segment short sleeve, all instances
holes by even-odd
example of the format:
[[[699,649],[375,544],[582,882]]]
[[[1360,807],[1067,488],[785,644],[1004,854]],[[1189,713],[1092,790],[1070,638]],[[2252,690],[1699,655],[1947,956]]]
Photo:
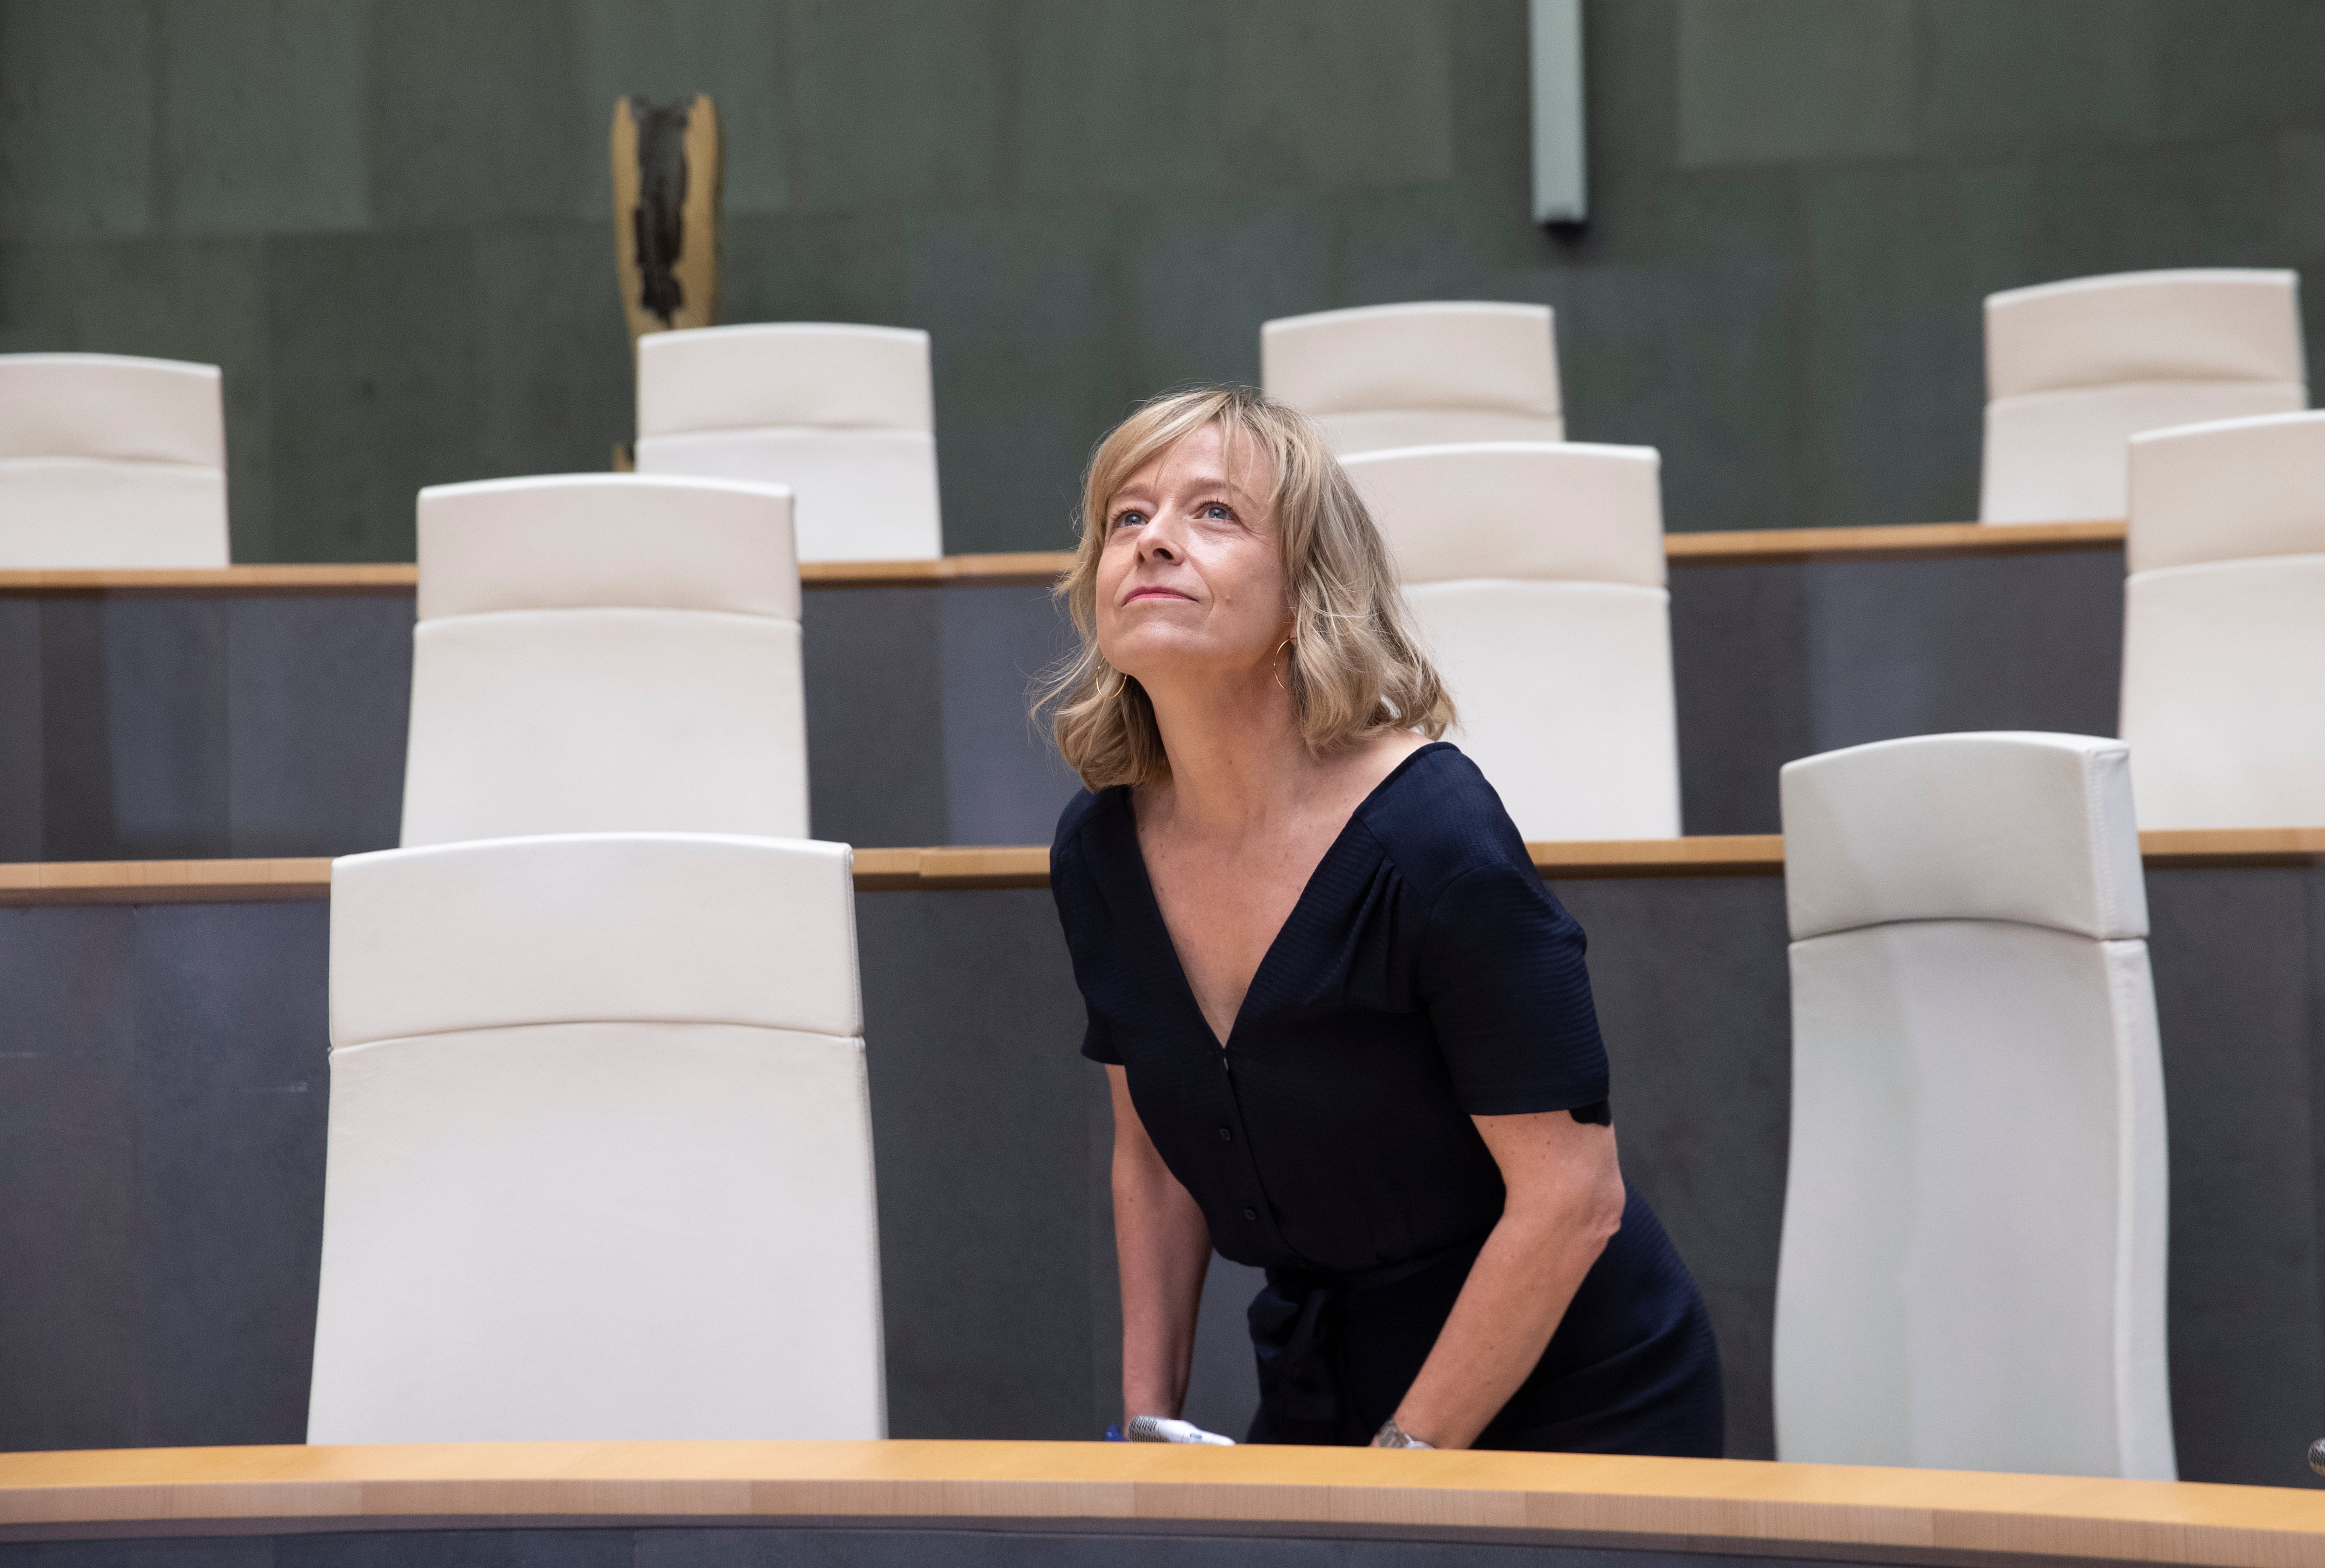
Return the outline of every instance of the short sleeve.
[[[1123,1065],[1108,1023],[1090,992],[1098,949],[1103,944],[1104,906],[1083,859],[1080,829],[1096,800],[1085,795],[1068,806],[1052,844],[1051,859],[1051,887],[1078,983],[1084,995],[1087,1023],[1080,1053],[1088,1059],[1107,1065]]]
[[[1500,1115],[1568,1110],[1580,1120],[1602,1121],[1609,1092],[1607,1065],[1588,980],[1583,931],[1544,887],[1532,867],[1496,862],[1466,872],[1445,886],[1429,912],[1415,978],[1417,997],[1426,1010],[1462,1111],[1470,1115]]]
[[[1088,1022],[1080,1053],[1088,1059],[1109,1065],[1122,1065],[1123,1059],[1114,1041],[1110,1027],[1105,1019],[1093,1010],[1088,1012]]]

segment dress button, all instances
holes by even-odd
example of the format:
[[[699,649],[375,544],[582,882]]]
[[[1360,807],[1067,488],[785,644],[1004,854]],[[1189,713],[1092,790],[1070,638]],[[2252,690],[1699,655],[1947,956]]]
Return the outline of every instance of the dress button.
[[[1247,1207],[1243,1210],[1244,1217],[1248,1221],[1255,1221],[1257,1217],[1256,1209]]]
[[[1223,1127],[1218,1130],[1218,1136],[1222,1142],[1232,1141],[1232,1131],[1227,1128]]]

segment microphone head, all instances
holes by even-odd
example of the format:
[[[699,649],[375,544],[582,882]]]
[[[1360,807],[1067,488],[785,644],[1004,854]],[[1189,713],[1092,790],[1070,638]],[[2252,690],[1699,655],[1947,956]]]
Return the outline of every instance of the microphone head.
[[[2325,1476],[2325,1438],[2320,1438],[2311,1444],[2308,1451],[2308,1460],[2311,1470],[2321,1476]]]

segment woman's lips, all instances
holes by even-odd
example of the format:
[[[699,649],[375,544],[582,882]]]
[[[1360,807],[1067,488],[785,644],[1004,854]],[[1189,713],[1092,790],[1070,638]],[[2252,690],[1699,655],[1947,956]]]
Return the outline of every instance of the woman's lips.
[[[1136,591],[1127,597],[1124,603],[1135,603],[1144,599],[1169,599],[1191,601],[1191,595],[1162,588],[1151,587]]]

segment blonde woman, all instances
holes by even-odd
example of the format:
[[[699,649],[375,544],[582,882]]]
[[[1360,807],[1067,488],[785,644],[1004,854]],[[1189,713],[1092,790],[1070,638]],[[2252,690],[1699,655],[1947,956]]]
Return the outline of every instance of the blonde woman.
[[[1088,788],[1061,816],[1051,883],[1089,1018],[1083,1053],[1108,1068],[1116,1124],[1112,1181],[1123,1299],[1125,1416],[1177,1416],[1184,1396],[1201,1286],[1211,1250],[1268,1271],[1249,1314],[1263,1391],[1250,1441],[1718,1455],[1723,1425],[1718,1357],[1701,1297],[1651,1212],[1622,1180],[1580,931],[1543,886],[1491,786],[1442,735],[1453,706],[1407,630],[1386,549],[1343,471],[1298,413],[1246,390],[1204,390],[1154,400],[1102,441],[1086,475],[1080,547],[1064,587],[1083,648],[1053,695],[1058,743]]]

